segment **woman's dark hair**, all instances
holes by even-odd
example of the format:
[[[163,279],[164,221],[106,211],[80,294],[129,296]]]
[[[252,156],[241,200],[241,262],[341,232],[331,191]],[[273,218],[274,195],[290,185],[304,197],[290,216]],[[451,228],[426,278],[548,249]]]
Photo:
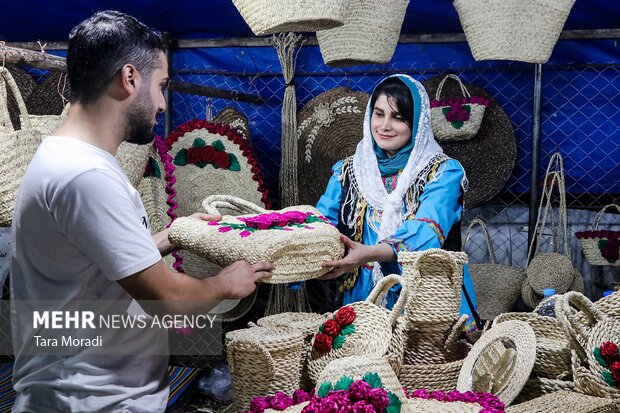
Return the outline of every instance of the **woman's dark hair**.
[[[397,107],[395,108],[411,128],[413,124],[413,100],[410,89],[407,86],[403,81],[396,77],[390,77],[379,84],[374,91],[370,99],[370,107],[374,110],[375,103],[377,99],[381,94],[385,94],[389,98],[394,99]]]
[[[91,103],[101,97],[119,70],[126,64],[132,64],[140,71],[142,75],[148,78],[154,69],[159,67],[159,51],[163,51],[163,43],[161,34],[151,29],[133,17],[117,11],[100,11],[82,22],[72,30],[69,36],[67,59],[67,71],[70,89],[70,101],[85,104]]]

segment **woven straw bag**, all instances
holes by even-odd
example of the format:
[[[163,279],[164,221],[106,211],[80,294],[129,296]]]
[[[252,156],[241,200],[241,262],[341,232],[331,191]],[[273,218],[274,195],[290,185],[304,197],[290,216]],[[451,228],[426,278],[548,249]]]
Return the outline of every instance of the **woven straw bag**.
[[[116,156],[117,161],[126,174],[130,182],[134,188],[138,187],[142,179],[151,149],[149,145],[144,145],[132,144],[127,142],[123,142],[118,149]]]
[[[513,60],[534,63],[545,63],[549,58],[575,0],[455,0],[453,4],[456,9],[468,43],[473,55],[476,60]]]
[[[26,170],[41,141],[41,133],[32,126],[25,104],[14,79],[9,70],[2,66],[0,70],[0,201],[0,226],[5,227],[11,226],[17,193]],[[8,109],[8,96],[7,87],[12,93],[16,101],[22,118],[21,129],[14,131]]]
[[[319,0],[306,0],[301,6],[297,0],[232,0],[234,4],[254,34],[258,36],[282,32],[313,32],[340,26],[344,24],[348,1],[342,0],[323,1]]]
[[[316,35],[324,61],[328,66],[341,67],[369,64],[384,63],[389,63],[394,53],[399,37],[409,0],[374,1],[370,0],[357,0],[351,2],[347,10],[344,25],[333,29],[318,31]]]
[[[616,381],[612,372],[615,366],[608,360],[604,347],[610,342],[617,346],[620,342],[620,322],[605,316],[593,303],[582,294],[575,292],[570,292],[558,297],[556,304],[556,316],[571,339],[571,344],[574,351],[572,357],[575,388],[583,393],[601,397],[608,397],[620,400],[620,380]],[[581,311],[582,318],[577,317],[574,307]],[[616,346],[615,359],[620,359]]]
[[[233,331],[226,334],[227,357],[232,376],[235,405],[239,410],[247,410],[250,402],[254,397],[264,396],[280,391],[291,393],[300,386],[300,371],[303,343],[303,334],[299,331],[283,328],[255,327],[247,329]]]
[[[390,351],[394,353],[401,351],[393,340],[394,330],[397,329],[397,334],[402,334],[398,327],[398,319],[404,308],[409,291],[409,286],[403,282],[402,277],[393,274],[383,277],[373,289],[365,301],[355,302],[341,308],[335,312],[333,318],[327,320],[315,335],[312,342],[313,349],[308,364],[308,369],[312,380],[316,382],[326,365],[334,360],[353,355],[364,355],[368,357],[385,357]],[[391,311],[378,305],[383,296],[396,284],[401,284],[401,291],[398,299]],[[397,358],[397,354],[386,358]]]
[[[35,128],[40,132],[42,136],[46,136],[51,135],[54,131],[60,127],[66,118],[68,114],[70,106],[69,104],[64,106],[62,111],[60,115],[44,115],[20,114],[20,122],[22,123],[26,122],[25,117],[29,118],[31,126]]]
[[[259,206],[235,197],[221,195],[209,197],[203,201],[203,207],[208,213],[219,214],[218,208],[243,209],[253,210],[255,214],[238,216],[224,215],[221,221],[208,222],[189,218],[180,218],[174,221],[170,228],[169,239],[173,244],[196,254],[220,266],[226,266],[238,260],[244,260],[252,264],[263,261],[270,261],[276,266],[273,275],[264,282],[275,284],[302,281],[319,277],[327,273],[328,269],[322,267],[323,262],[341,258],[344,254],[344,246],[340,240],[338,230],[312,206],[296,206],[277,211],[269,212]]]
[[[576,236],[579,240],[581,244],[585,258],[591,265],[602,266],[620,266],[620,231],[599,230],[599,223],[604,213],[608,208],[613,207],[620,213],[620,205],[614,204],[609,204],[604,207],[595,215],[591,231],[576,232]]]
[[[551,379],[533,375],[530,376],[518,397],[515,399],[514,404],[523,403],[550,393],[561,391],[569,391],[574,392],[575,390],[574,381]]]
[[[620,407],[615,400],[602,398],[578,393],[566,389],[561,391],[557,391],[534,399],[524,403],[509,407],[505,413],[609,413],[617,413]]]
[[[469,270],[473,281],[476,294],[476,302],[480,316],[485,320],[491,320],[500,314],[510,311],[519,297],[522,285],[526,275],[524,270],[520,268],[497,263],[493,247],[486,224],[481,219],[477,218],[471,221],[466,233],[463,245],[467,244],[472,227],[476,225],[480,226],[486,242],[490,263],[486,264],[469,264]]]
[[[435,97],[430,103],[431,109],[431,120],[433,132],[438,141],[457,141],[470,139],[474,137],[480,128],[486,108],[489,104],[489,100],[481,96],[472,96],[457,75],[449,74],[444,77],[438,85]],[[459,84],[463,97],[456,97],[442,100],[441,95],[445,81],[450,78],[456,80]]]

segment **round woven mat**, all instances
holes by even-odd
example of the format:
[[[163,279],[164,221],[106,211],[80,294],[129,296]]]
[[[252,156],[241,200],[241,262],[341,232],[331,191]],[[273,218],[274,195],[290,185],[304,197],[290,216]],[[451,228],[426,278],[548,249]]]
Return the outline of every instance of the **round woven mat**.
[[[471,209],[482,205],[500,193],[511,175],[516,161],[516,144],[513,127],[507,115],[493,97],[481,88],[473,85],[465,84],[471,95],[482,96],[489,99],[490,103],[486,110],[480,129],[474,137],[468,140],[448,142],[439,142],[446,154],[457,160],[463,165],[469,181],[469,189],[466,193],[464,199],[466,208]],[[463,96],[457,81],[444,84],[442,96],[449,97]],[[435,96],[436,90],[444,76],[437,76],[422,82],[429,96]]]
[[[241,135],[245,139],[249,141],[250,139],[249,123],[246,115],[242,113],[231,107],[226,107],[217,114],[213,119],[213,123],[219,123],[224,124],[236,129]]]
[[[319,95],[306,104],[299,114],[297,123],[298,127],[297,132],[299,138],[298,149],[298,179],[300,204],[315,205],[323,193],[332,174],[331,168],[337,161],[353,154],[362,136],[363,120],[368,100],[370,96],[364,92],[354,91],[344,87],[337,87]]]
[[[13,77],[16,83],[24,101],[26,102],[37,86],[36,82],[32,76],[23,70],[13,65],[5,65]],[[16,130],[21,128],[21,123],[19,117],[20,113],[15,99],[9,88],[7,88],[8,94],[8,108],[11,121]]]

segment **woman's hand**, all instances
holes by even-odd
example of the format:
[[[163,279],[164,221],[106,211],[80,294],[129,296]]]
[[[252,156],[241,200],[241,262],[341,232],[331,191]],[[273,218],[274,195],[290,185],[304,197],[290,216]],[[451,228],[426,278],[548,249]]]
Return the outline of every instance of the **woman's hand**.
[[[346,256],[339,260],[331,261],[327,261],[322,264],[323,268],[332,268],[332,270],[320,278],[322,280],[329,280],[339,277],[344,274],[353,272],[360,266],[372,260],[373,246],[368,246],[354,241],[341,233],[340,238],[345,246]]]

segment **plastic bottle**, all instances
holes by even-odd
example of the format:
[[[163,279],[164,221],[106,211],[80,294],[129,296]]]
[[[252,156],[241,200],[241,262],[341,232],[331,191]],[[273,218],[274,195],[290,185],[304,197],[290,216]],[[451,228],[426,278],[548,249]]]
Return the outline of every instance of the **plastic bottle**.
[[[605,297],[612,294],[616,292],[615,290],[607,290],[603,292],[603,297]]]
[[[543,290],[543,294],[544,296],[543,300],[548,300],[545,304],[540,307],[538,313],[542,316],[555,317],[555,298],[550,298],[557,294],[556,293],[555,289],[549,288]]]

